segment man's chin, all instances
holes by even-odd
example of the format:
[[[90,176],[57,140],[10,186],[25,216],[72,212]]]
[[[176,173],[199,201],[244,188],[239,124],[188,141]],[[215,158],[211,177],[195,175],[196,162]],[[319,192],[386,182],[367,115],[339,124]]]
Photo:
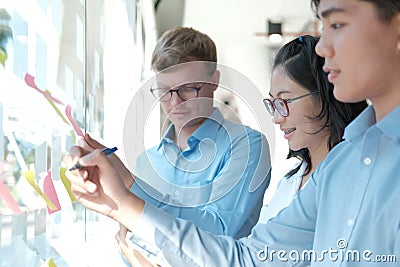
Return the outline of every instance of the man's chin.
[[[175,118],[175,119],[170,121],[174,124],[175,128],[181,129],[185,128],[189,128],[198,127],[204,122],[204,118],[200,119],[199,118],[195,119],[192,118],[188,119],[187,118],[185,119],[180,120]]]

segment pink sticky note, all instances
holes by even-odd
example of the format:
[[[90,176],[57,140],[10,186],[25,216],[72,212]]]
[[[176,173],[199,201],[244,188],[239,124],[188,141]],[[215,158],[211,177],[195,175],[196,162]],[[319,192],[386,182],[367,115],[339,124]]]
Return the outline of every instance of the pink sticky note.
[[[19,206],[17,202],[15,201],[5,185],[3,184],[1,180],[0,181],[0,197],[4,202],[8,208],[9,208],[14,212],[18,214],[21,214],[22,212],[19,208]]]
[[[53,182],[51,178],[51,171],[48,171],[48,172],[45,178],[44,177],[43,187],[44,193],[54,204],[57,208],[58,209],[53,210],[47,206],[48,212],[50,214],[57,211],[61,210],[61,208],[55,188]]]
[[[79,136],[83,137],[84,135],[78,124],[72,116],[72,107],[69,105],[67,105],[65,111],[68,118],[78,136]]]
[[[34,81],[35,77],[27,73],[25,75],[25,80],[26,84],[36,90],[40,93],[45,97],[50,100],[51,100],[56,103],[61,105],[65,105],[61,101],[54,97],[48,92],[46,92],[38,88]]]

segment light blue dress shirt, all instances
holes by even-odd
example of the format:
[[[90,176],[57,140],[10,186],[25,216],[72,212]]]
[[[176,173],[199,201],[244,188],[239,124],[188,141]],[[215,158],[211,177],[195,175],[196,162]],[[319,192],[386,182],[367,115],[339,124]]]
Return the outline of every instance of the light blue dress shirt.
[[[335,147],[312,175],[308,183],[289,206],[265,224],[256,224],[250,237],[237,240],[224,236],[216,236],[198,229],[190,222],[176,219],[147,203],[139,222],[153,232],[154,241],[172,266],[262,266],[266,265],[281,266],[303,266],[311,263],[312,266],[399,266],[400,256],[400,106],[376,123],[374,108],[370,106],[346,128],[343,142]],[[296,264],[290,259],[311,260],[310,262],[301,261]]]
[[[262,206],[264,192],[269,184],[270,176],[270,158],[268,144],[264,135],[246,126],[224,119],[219,109],[214,109],[214,111],[206,121],[188,138],[188,148],[181,152],[173,141],[174,128],[170,126],[159,145],[144,152],[138,157],[135,174],[138,178],[130,190],[147,202],[167,212],[175,217],[190,220],[200,228],[216,234],[223,234],[238,237],[248,236],[258,219],[260,210]]]
[[[281,178],[272,197],[269,202],[264,204],[261,210],[258,223],[266,223],[270,219],[276,216],[278,212],[289,205],[297,195],[304,174],[308,163],[302,162],[298,162],[291,168],[293,169],[297,168],[300,164],[299,170],[290,177],[285,176]],[[307,181],[300,190],[306,185]]]

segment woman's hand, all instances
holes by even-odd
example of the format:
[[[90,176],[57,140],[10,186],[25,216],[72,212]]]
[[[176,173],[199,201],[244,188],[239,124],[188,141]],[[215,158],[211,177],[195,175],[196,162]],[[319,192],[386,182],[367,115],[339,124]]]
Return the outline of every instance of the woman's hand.
[[[154,263],[153,263],[139,252],[139,251],[133,248],[128,245],[125,238],[126,238],[127,228],[122,225],[120,227],[120,231],[118,232],[117,233],[115,237],[122,253],[130,264],[131,266],[136,267],[151,267],[158,266]]]

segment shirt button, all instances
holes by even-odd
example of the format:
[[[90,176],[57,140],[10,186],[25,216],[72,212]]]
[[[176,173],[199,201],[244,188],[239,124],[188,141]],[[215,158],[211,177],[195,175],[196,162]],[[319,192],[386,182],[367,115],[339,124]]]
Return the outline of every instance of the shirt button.
[[[179,191],[177,190],[173,193],[177,196],[179,195]]]
[[[354,220],[353,219],[349,219],[347,222],[348,226],[353,226],[354,222]]]
[[[366,165],[370,165],[371,163],[371,159],[369,157],[365,157],[367,158],[364,158],[364,164]]]

